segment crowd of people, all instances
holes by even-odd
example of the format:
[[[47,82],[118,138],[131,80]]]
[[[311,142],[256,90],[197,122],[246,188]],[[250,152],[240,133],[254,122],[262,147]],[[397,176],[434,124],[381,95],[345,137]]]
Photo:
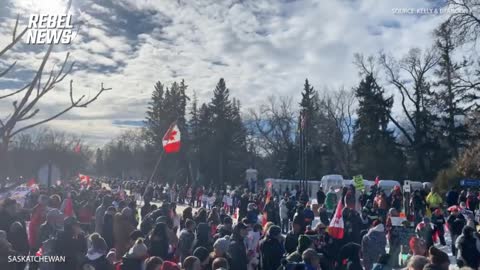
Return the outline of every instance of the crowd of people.
[[[452,240],[451,249],[458,267],[464,269],[478,269],[480,261],[480,237],[477,231],[476,211],[479,207],[479,193],[468,190],[462,191],[452,190],[443,196],[434,189],[427,191],[415,191],[406,197],[399,186],[390,191],[381,190],[375,185],[367,192],[357,191],[353,185],[339,190],[330,189],[326,192],[320,188],[314,201],[298,186],[291,190],[275,190],[271,188],[255,190],[247,186],[206,188],[200,186],[152,185],[142,182],[125,183],[92,181],[88,186],[81,186],[78,180],[47,188],[36,188],[29,192],[22,205],[12,198],[5,198],[0,206],[0,270],[46,269],[63,270],[153,270],[174,269],[197,270],[262,270],[293,269],[383,270],[404,268],[410,270],[447,270],[451,264],[449,256],[438,247],[446,246],[445,236],[448,232]],[[66,262],[56,263],[32,261],[12,262],[12,256],[63,256]],[[342,219],[342,236],[331,234],[332,218]],[[405,235],[398,234],[399,228],[412,233],[405,242]],[[182,211],[177,211],[177,205],[182,205]]]

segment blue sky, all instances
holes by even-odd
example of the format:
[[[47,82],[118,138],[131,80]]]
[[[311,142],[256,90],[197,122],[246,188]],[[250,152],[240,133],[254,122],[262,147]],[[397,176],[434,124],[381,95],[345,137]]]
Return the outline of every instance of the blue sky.
[[[175,80],[185,79],[191,95],[195,90],[200,101],[208,101],[219,78],[224,77],[233,97],[239,98],[245,112],[267,101],[268,96],[291,96],[298,100],[304,81],[307,77],[318,91],[333,91],[342,87],[350,88],[359,82],[358,71],[352,63],[354,53],[376,54],[380,51],[400,56],[413,47],[428,48],[433,44],[431,32],[444,19],[446,15],[408,15],[394,14],[394,8],[425,8],[442,6],[443,1],[413,0],[395,1],[377,0],[149,0],[73,0],[71,11],[75,23],[83,22],[78,35],[70,46],[59,46],[52,56],[52,62],[59,62],[69,50],[77,65],[69,79],[73,79],[77,95],[95,93],[102,82],[115,90],[106,93],[86,109],[77,109],[50,123],[52,127],[81,135],[95,143],[102,143],[142,120],[155,82],[160,81],[168,84]],[[24,27],[30,13],[61,13],[65,8],[65,0],[0,0],[0,49],[9,42],[15,16],[19,13]],[[12,61],[18,61],[17,68],[6,78],[0,79],[0,92],[9,92],[28,81],[34,68],[38,66],[45,47],[21,44],[0,61],[0,67]],[[59,110],[69,102],[67,90],[68,79],[41,101],[39,117],[44,117]],[[0,104],[0,117],[6,117],[11,110],[11,100],[2,100]]]

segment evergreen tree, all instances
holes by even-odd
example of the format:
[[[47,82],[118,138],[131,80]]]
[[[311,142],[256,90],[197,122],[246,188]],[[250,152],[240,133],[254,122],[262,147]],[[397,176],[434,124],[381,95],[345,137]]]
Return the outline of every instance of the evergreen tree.
[[[389,179],[400,179],[404,176],[404,160],[401,150],[396,146],[394,134],[388,127],[389,121],[389,116],[393,103],[393,97],[385,98],[383,89],[377,85],[376,81],[372,74],[367,74],[355,90],[359,105],[357,112],[358,118],[355,124],[353,144],[353,151],[355,156],[356,172],[372,179],[377,176]]]

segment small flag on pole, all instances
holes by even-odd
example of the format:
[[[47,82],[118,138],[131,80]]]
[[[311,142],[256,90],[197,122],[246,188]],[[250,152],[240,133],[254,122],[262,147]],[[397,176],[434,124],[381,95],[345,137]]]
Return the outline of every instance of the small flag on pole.
[[[181,144],[181,136],[180,131],[176,123],[173,123],[167,131],[164,136],[162,141],[165,153],[175,153],[179,152]]]

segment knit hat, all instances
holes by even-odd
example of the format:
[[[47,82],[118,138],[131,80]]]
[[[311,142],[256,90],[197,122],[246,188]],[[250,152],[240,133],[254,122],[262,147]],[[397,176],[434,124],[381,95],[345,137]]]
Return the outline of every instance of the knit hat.
[[[274,238],[274,237],[278,237],[281,233],[281,228],[278,226],[275,225],[271,226],[268,230],[268,236]]]
[[[209,253],[207,249],[203,247],[199,247],[195,249],[193,253],[193,256],[197,257],[201,262],[203,262],[209,257]]]
[[[228,249],[230,242],[229,236],[225,236],[225,237],[217,239],[214,244],[213,246],[214,248],[215,249],[224,253],[226,253]]]
[[[298,239],[298,243],[297,250],[301,253],[307,249],[311,246],[312,242],[310,238],[304,235],[300,235]]]
[[[146,245],[144,243],[142,238],[139,238],[135,243],[130,249],[128,252],[128,254],[136,258],[144,258],[148,256],[148,249]]]
[[[89,253],[91,253],[95,252],[105,254],[108,250],[107,244],[106,243],[104,239],[97,233],[93,233],[90,237],[91,244],[91,248],[89,251]]]
[[[437,265],[449,264],[450,263],[448,255],[444,252],[433,246],[429,248],[429,258],[432,263],[432,264]]]

